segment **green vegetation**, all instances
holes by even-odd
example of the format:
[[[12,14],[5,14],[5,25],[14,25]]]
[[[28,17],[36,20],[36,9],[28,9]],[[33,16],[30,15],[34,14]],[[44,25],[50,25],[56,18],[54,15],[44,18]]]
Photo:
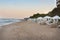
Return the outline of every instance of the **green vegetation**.
[[[53,16],[57,15],[60,16],[60,8],[55,8],[50,12],[49,13],[48,12],[49,16]]]
[[[51,16],[52,17],[56,15],[60,16],[60,8],[55,8],[50,12],[47,13],[49,14],[43,14],[38,13],[36,14],[32,14],[34,15],[29,17],[31,18],[36,18],[40,17]]]
[[[34,16],[30,16],[30,18],[34,18],[43,17],[47,15],[48,14],[42,14],[37,13],[37,14],[32,15]]]

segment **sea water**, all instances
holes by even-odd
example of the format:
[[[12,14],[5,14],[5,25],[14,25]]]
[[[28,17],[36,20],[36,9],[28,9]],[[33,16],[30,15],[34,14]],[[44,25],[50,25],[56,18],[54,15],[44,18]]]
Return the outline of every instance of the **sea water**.
[[[4,18],[0,18],[0,26],[6,25],[17,22],[21,22],[21,19],[10,19],[12,18],[8,19]]]

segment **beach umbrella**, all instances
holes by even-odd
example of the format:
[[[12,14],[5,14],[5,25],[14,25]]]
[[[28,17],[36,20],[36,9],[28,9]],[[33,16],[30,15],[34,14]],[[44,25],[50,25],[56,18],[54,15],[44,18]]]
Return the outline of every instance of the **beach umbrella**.
[[[47,21],[51,20],[51,17],[50,16],[46,16],[43,18]]]
[[[50,16],[46,16],[43,18],[52,18]]]
[[[42,17],[38,17],[37,19],[44,19]]]
[[[60,17],[59,18],[60,20]]]
[[[55,16],[52,18],[54,23],[57,23],[60,18],[57,14],[56,16]]]
[[[38,23],[41,23],[43,21],[43,17],[38,17],[37,20]]]
[[[51,24],[49,23],[53,20],[50,18],[53,18],[49,16],[45,16],[44,19],[46,24]]]
[[[56,15],[57,16],[55,16],[51,19],[60,19],[60,17]]]

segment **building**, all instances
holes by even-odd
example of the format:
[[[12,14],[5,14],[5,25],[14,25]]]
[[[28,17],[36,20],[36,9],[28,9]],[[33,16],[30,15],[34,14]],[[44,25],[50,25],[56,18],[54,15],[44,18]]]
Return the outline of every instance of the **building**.
[[[56,3],[57,7],[60,7],[60,0],[56,0]]]

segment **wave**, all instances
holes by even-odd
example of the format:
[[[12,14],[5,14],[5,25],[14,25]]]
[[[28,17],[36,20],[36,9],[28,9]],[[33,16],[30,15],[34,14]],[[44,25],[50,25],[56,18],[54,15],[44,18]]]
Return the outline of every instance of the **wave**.
[[[0,21],[0,26],[5,25],[6,25],[17,22],[21,22],[21,19],[9,19],[1,18]]]

